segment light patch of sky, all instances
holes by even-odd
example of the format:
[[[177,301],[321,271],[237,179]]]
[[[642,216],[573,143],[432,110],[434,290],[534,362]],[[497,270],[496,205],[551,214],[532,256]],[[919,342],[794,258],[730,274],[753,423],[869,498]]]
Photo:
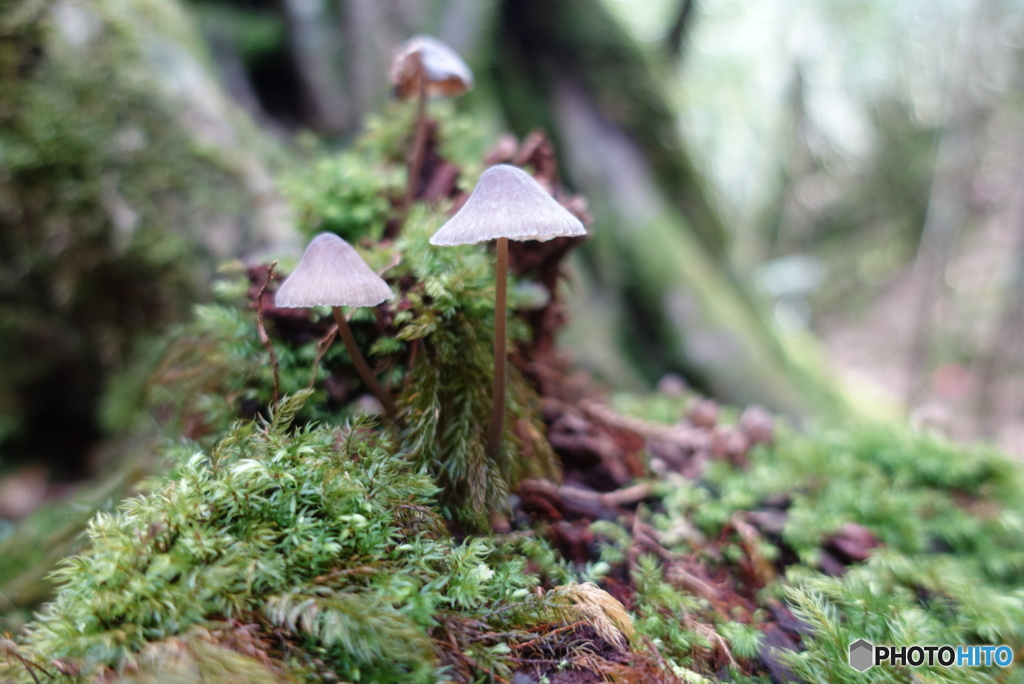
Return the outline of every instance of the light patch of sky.
[[[870,108],[881,98],[898,97],[930,124],[941,122],[949,56],[953,49],[958,24],[977,0],[699,0],[683,64],[668,91],[679,114],[679,127],[718,190],[731,225],[751,228],[776,190],[793,137],[793,92],[798,73],[803,83],[805,116],[818,146],[853,163],[868,154],[874,142]],[[641,41],[660,41],[678,10],[679,0],[604,0],[607,6]]]
[[[785,99],[793,77],[789,52],[780,48],[791,41],[792,26],[804,23],[799,3],[793,3],[785,13],[775,2],[723,1],[701,5],[685,64],[674,92],[680,112],[680,124],[687,139],[697,146],[697,157],[704,160],[733,214],[741,214],[764,185],[765,173],[779,153]]]
[[[663,40],[673,21],[679,4],[677,0],[603,0],[609,9],[637,39],[643,42],[653,43]]]

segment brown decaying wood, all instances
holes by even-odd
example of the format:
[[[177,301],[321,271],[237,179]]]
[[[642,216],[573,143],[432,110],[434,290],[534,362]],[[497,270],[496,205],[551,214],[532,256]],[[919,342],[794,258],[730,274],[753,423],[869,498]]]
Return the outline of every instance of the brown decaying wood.
[[[421,181],[420,177],[426,145],[427,132],[426,109],[426,82],[424,78],[420,78],[417,100],[417,109],[413,144],[409,160],[407,186],[403,204],[403,215],[407,214],[414,200]]]

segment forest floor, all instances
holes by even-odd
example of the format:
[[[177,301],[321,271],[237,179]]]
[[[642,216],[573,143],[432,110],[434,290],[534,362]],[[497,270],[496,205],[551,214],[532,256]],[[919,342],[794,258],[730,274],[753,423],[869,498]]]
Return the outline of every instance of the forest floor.
[[[1020,644],[1024,602],[1016,600],[1024,555],[1007,551],[1019,535],[1021,471],[999,454],[956,447],[890,427],[853,425],[800,435],[761,408],[734,408],[663,386],[658,394],[608,396],[575,372],[553,342],[564,318],[555,291],[560,264],[574,244],[565,238],[509,255],[512,273],[536,272],[547,293],[540,308],[516,310],[505,439],[512,458],[486,456],[481,419],[489,415],[488,373],[492,361],[491,260],[485,249],[436,251],[429,245],[444,210],[425,201],[396,221],[378,159],[402,159],[365,145],[367,160],[349,152],[329,156],[306,201],[313,233],[338,204],[334,178],[365,179],[367,192],[341,202],[346,231],[396,295],[378,314],[352,315],[354,334],[371,353],[380,382],[393,388],[400,413],[380,428],[357,417],[365,395],[326,315],[274,306],[274,264],[223,270],[215,301],[197,308],[194,319],[176,330],[137,394],[114,396],[155,417],[154,429],[176,447],[151,448],[166,470],[115,511],[95,516],[88,545],[63,568],[54,609],[30,619],[28,612],[54,588],[40,580],[76,543],[42,525],[0,547],[16,563],[0,568],[0,590],[14,609],[4,624],[13,632],[32,619],[0,675],[36,679],[30,667],[110,680],[116,675],[220,668],[231,680],[270,681],[281,674],[302,681],[432,681],[438,679],[573,684],[603,681],[848,681],[847,646],[867,634],[883,643],[965,643],[979,635],[992,643]],[[73,540],[91,515],[124,497],[110,487],[70,525]],[[901,358],[867,340],[851,340],[853,351],[879,350],[875,363]],[[441,196],[454,200],[458,190],[449,174]],[[45,558],[25,558],[24,549],[56,549]],[[49,510],[65,519],[70,508],[60,499]],[[449,168],[437,157],[431,182]],[[894,298],[892,315],[913,309]],[[28,509],[48,497],[41,486]]]

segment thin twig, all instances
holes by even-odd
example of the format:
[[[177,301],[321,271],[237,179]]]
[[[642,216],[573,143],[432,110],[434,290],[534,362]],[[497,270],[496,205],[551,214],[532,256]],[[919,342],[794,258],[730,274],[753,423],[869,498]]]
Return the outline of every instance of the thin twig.
[[[272,404],[276,405],[279,398],[279,365],[277,357],[270,339],[264,326],[263,305],[263,297],[271,281],[274,269],[279,262],[275,261],[268,266],[265,281],[256,297],[257,319],[258,336],[261,343],[267,351],[270,358],[273,376],[273,397]]]
[[[366,576],[379,573],[379,569],[371,566],[361,566],[353,568],[337,568],[324,575],[314,577],[312,581],[318,584],[323,584],[343,577],[356,576]]]
[[[495,616],[514,609],[522,608],[522,604],[509,604],[502,607],[482,614],[481,618],[488,619]]]
[[[313,364],[311,379],[306,389],[312,389],[316,381],[321,361],[326,352],[333,343],[338,333],[338,328],[336,324],[317,342],[317,354]]]
[[[21,654],[18,649],[17,644],[11,639],[4,638],[0,640],[0,651],[9,658],[13,657],[23,665],[36,684],[41,684],[32,668],[35,668],[53,680],[54,676],[42,666],[30,660]]]
[[[550,659],[528,658],[518,658],[510,655],[509,659],[514,662],[520,664],[529,664],[552,665],[559,665],[564,661],[561,659]]]
[[[521,482],[519,487],[560,498],[599,504],[604,506],[611,507],[636,503],[651,495],[651,486],[647,484],[639,484],[608,492],[598,492],[565,485],[558,485],[546,480],[529,479]]]
[[[515,650],[519,650],[538,643],[563,632],[571,630],[582,625],[587,621],[581,620],[569,624],[546,633],[534,639],[517,644],[514,644],[510,647]]]
[[[400,251],[396,251],[388,262],[384,267],[376,271],[377,275],[383,277],[386,272],[396,267],[402,263],[402,254]]]
[[[717,589],[709,583],[686,570],[683,564],[688,561],[687,557],[664,548],[654,536],[658,533],[648,525],[642,522],[639,516],[633,516],[631,535],[632,539],[629,551],[633,552],[632,564],[641,549],[654,553],[664,562],[669,565],[673,577],[669,579],[670,583],[676,584],[693,593],[708,600],[713,604],[717,604],[720,597]]]
[[[646,439],[652,439],[673,444],[688,450],[694,451],[709,448],[710,437],[707,431],[687,425],[667,425],[621,414],[605,404],[593,400],[585,399],[579,402],[579,407],[585,413],[595,419],[612,426],[632,432]]]

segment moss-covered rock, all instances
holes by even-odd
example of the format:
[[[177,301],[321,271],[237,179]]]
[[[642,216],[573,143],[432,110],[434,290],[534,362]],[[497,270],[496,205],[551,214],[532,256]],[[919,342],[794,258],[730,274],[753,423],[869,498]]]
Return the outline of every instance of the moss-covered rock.
[[[58,461],[73,472],[81,469],[85,448],[100,434],[96,406],[109,373],[123,364],[136,336],[182,317],[191,299],[204,290],[215,259],[288,237],[280,203],[263,162],[252,153],[255,137],[242,115],[226,100],[208,71],[192,25],[175,2],[62,0],[4,4],[0,11],[0,247],[0,444],[6,458],[26,457]]]

